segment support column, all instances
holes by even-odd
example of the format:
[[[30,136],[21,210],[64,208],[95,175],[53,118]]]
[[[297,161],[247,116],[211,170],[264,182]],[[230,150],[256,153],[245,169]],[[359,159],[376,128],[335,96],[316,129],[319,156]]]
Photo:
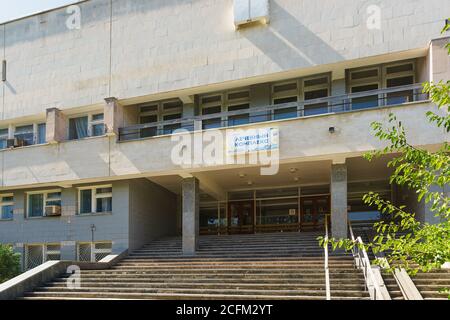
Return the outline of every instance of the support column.
[[[124,123],[123,117],[124,117],[123,113],[123,109],[116,98],[111,97],[104,99],[106,103],[104,107],[104,116],[105,130],[106,134],[112,136],[117,135],[118,137],[119,131],[119,127]]]
[[[193,177],[184,179],[182,183],[182,247],[184,255],[195,255],[196,251],[198,248],[199,224],[199,180]]]
[[[347,168],[346,164],[332,164],[331,169],[331,187],[330,185],[331,193],[331,229],[332,237],[337,238],[348,238],[347,230],[348,232],[347,218],[348,220],[347,211]]]
[[[56,108],[47,108],[46,123],[46,141],[53,144],[61,142],[66,140],[66,122],[67,124],[66,118],[60,110]]]
[[[77,259],[76,254],[77,256],[76,241],[62,241],[61,244],[60,259],[63,261],[76,261]]]

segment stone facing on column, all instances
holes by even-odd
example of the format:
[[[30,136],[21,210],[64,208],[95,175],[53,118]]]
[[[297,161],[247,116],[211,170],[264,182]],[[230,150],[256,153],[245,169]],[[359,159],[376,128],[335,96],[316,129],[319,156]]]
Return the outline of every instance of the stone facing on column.
[[[46,123],[46,141],[49,143],[58,143],[66,140],[66,118],[60,110],[56,108],[47,108]]]
[[[347,221],[348,217],[347,208],[347,164],[333,164],[331,168],[331,187],[330,185],[331,193],[331,229],[332,237],[337,238],[346,238],[348,237],[347,233],[348,229]]]
[[[185,178],[182,183],[182,246],[184,255],[195,255],[198,246],[199,228],[199,181],[195,178]]]
[[[104,109],[104,121],[106,129],[106,135],[119,135],[119,127],[124,123],[123,107],[119,103],[117,99],[113,97],[110,98],[106,98],[105,101],[106,103]]]

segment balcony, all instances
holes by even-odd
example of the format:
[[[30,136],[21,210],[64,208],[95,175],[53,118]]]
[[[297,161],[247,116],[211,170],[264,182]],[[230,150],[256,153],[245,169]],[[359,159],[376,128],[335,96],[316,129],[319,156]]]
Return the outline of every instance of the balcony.
[[[320,115],[345,113],[355,111],[365,110],[402,105],[413,102],[422,102],[428,100],[428,94],[422,92],[422,84],[416,84],[385,89],[314,99],[298,102],[293,102],[252,108],[185,118],[128,126],[119,129],[119,142],[138,140],[153,137],[168,135],[172,134],[176,130],[181,128],[189,131],[200,130],[215,129],[273,121],[308,117]]]

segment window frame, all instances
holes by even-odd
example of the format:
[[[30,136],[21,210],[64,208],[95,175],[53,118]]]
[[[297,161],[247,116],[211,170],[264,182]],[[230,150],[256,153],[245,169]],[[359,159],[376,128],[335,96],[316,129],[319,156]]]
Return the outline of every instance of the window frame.
[[[138,105],[139,111],[138,119],[140,124],[147,124],[154,125],[158,132],[164,131],[166,127],[159,123],[161,122],[170,120],[164,120],[164,117],[175,115],[179,115],[179,119],[182,119],[183,115],[184,103],[179,99],[168,99],[164,100],[158,101]],[[147,116],[156,116],[156,121],[152,122],[144,123],[142,122],[142,118]],[[169,110],[165,110],[165,105],[176,102],[180,104],[179,106]],[[149,107],[152,106],[156,106],[156,110],[147,111],[141,112],[142,108]],[[181,128],[181,122],[180,125]]]
[[[2,213],[4,205],[5,206],[13,206],[13,208],[15,204],[14,195],[13,193],[3,193],[5,194],[0,194],[0,221],[9,221],[14,220],[14,212],[13,213],[12,217],[7,219],[2,218]],[[13,200],[11,201],[2,202],[4,197],[13,197]],[[14,211],[14,207],[13,210]]]
[[[62,189],[48,189],[50,190],[32,191],[26,192],[26,215],[25,215],[27,219],[46,218],[52,218],[52,216],[46,216],[45,213],[45,208],[47,205],[47,201],[60,201],[61,203],[61,208],[62,206]],[[30,216],[30,195],[35,195],[38,194],[43,194],[43,212],[42,216]],[[54,199],[48,199],[48,194],[52,194],[50,193],[61,193],[61,195],[59,199],[58,198]]]
[[[112,214],[112,210],[110,211],[101,212],[97,212],[97,199],[107,198],[111,198],[111,208],[112,206],[113,191],[112,189],[113,187],[111,183],[107,185],[90,186],[80,187],[76,188],[78,189],[77,196],[78,196],[77,203],[78,207],[77,208],[77,215],[84,216],[88,215],[103,214]],[[83,190],[91,190],[91,212],[85,213],[81,213],[81,191],[85,191]],[[102,193],[98,194],[96,189],[101,189],[103,188],[111,188],[111,192],[107,193]]]
[[[41,247],[42,251],[42,264],[48,261],[54,261],[47,258],[51,254],[59,254],[59,260],[55,260],[60,262],[61,258],[61,243],[54,242],[56,243],[37,243],[25,244],[24,253],[25,262],[24,265],[26,270],[32,270],[28,267],[29,251],[28,251],[30,247]],[[49,245],[50,246],[58,246],[60,250],[48,250]]]
[[[73,115],[67,117],[67,128],[66,132],[67,140],[70,141],[75,141],[89,138],[98,137],[102,137],[106,135],[106,130],[104,114],[104,110],[94,110],[96,111],[91,111],[87,113],[81,113]],[[70,120],[80,118],[85,118],[83,117],[87,117],[87,136],[85,137],[75,139],[71,139],[70,134]],[[93,126],[96,125],[101,125],[99,124],[103,124],[104,128],[104,131],[102,135],[93,136],[93,131],[94,133]],[[103,113],[103,119],[101,120],[93,120],[93,116],[98,115]]]
[[[88,262],[97,262],[96,259],[96,254],[102,253],[107,255],[111,255],[113,246],[113,241],[94,241],[92,242],[77,242],[76,247],[76,260],[80,262],[81,262],[80,257],[80,246],[85,245],[89,245],[90,247],[90,261]],[[110,245],[110,248],[106,249],[97,249],[96,246],[98,244],[106,244]]]

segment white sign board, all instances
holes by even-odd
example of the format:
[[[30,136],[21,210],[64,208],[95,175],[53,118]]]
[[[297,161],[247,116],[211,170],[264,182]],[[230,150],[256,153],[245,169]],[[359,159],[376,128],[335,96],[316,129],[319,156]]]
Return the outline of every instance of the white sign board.
[[[265,151],[277,150],[279,147],[279,133],[278,128],[263,128],[243,130],[230,130],[227,134],[227,152],[229,155],[236,154],[240,154],[252,152]]]

